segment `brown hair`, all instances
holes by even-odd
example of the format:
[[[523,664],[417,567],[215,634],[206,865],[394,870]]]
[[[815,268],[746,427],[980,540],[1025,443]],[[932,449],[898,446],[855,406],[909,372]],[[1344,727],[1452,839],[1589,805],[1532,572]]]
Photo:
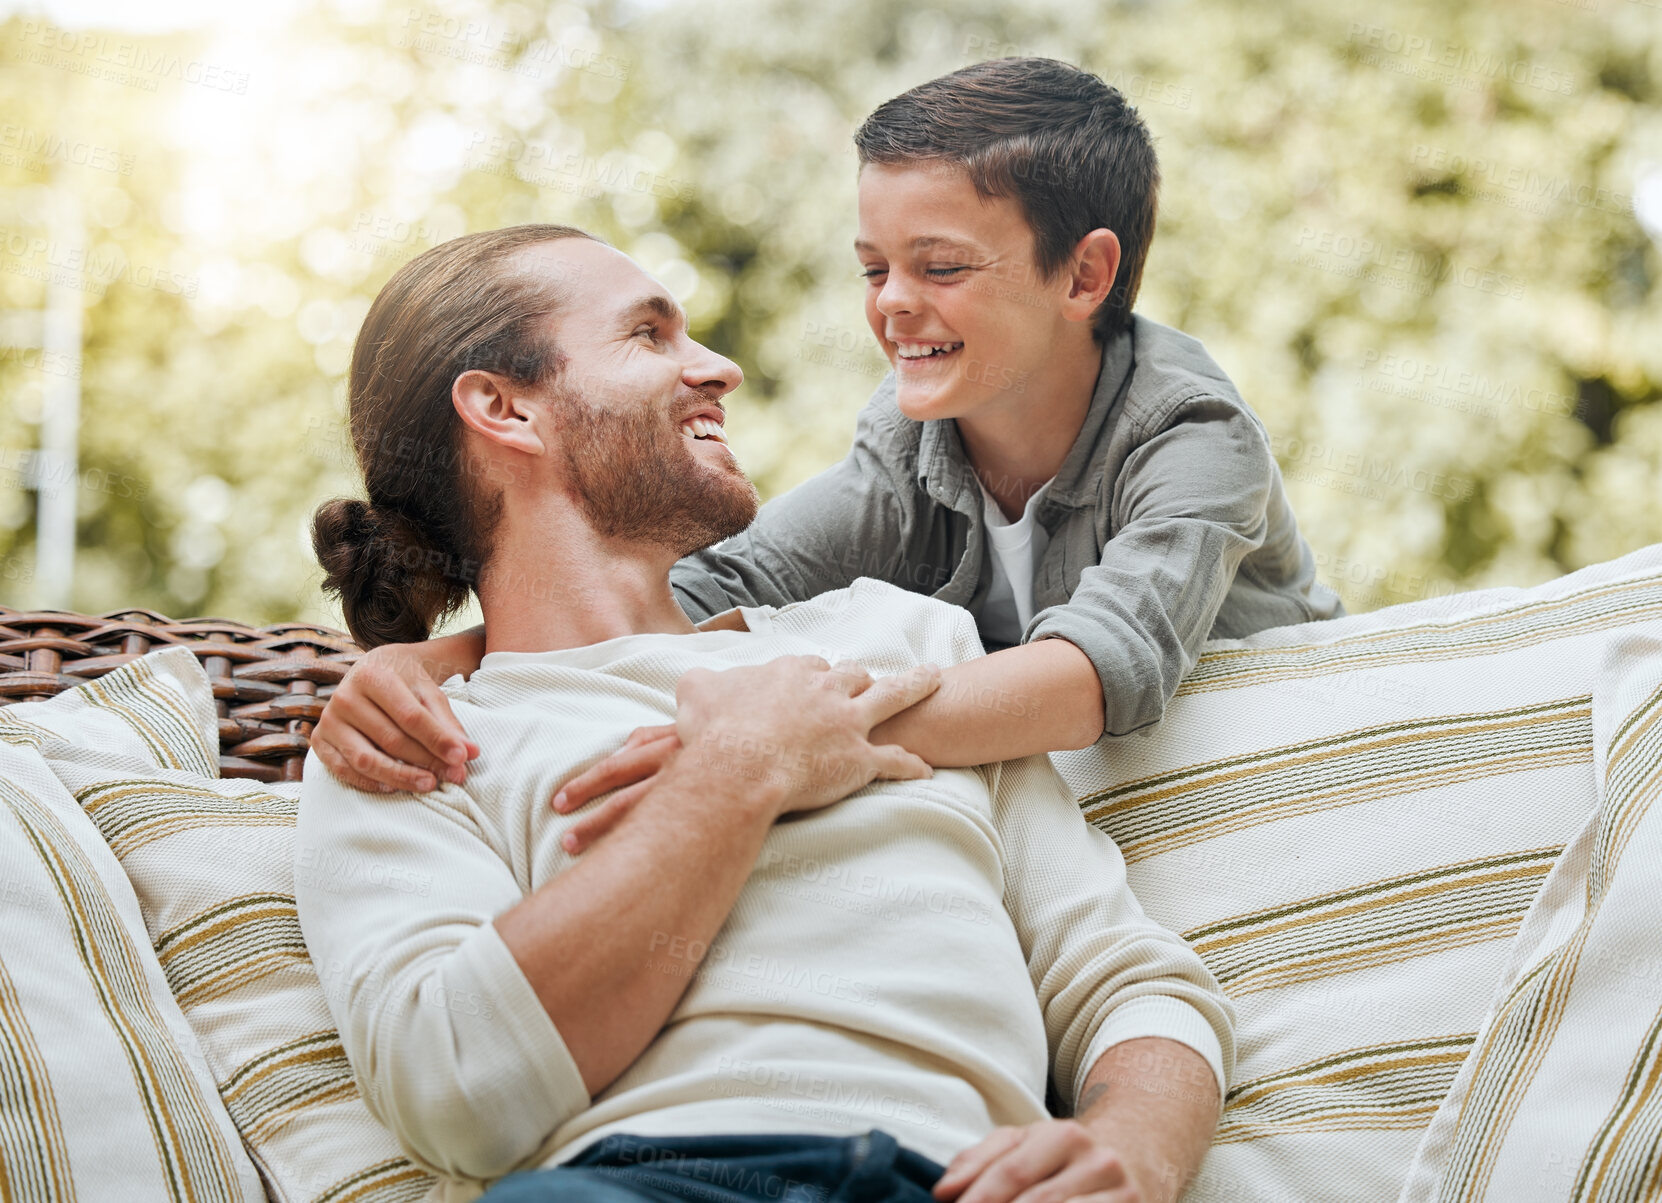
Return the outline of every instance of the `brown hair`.
[[[965,169],[980,195],[1016,198],[1034,233],[1036,270],[1050,279],[1066,264],[1077,240],[1095,228],[1111,229],[1121,242],[1121,259],[1112,289],[1094,316],[1093,331],[1099,342],[1127,326],[1156,222],[1159,169],[1149,130],[1120,92],[1093,74],[1057,60],[1029,57],[996,59],[966,67],[923,84],[879,106],[854,134],[860,164],[950,163]]]
[[[458,237],[425,252],[395,272],[369,309],[355,345],[349,376],[349,424],[369,500],[335,499],[317,508],[312,523],[313,548],[325,571],[324,590],[340,596],[349,632],[364,647],[426,639],[437,621],[459,609],[477,582],[500,511],[501,494],[482,488],[480,467],[465,462],[464,428],[452,404],[452,386],[469,369],[495,372],[525,386],[552,378],[562,362],[558,350],[538,327],[560,304],[559,282],[512,267],[513,253],[535,243],[592,235],[570,226],[524,225]]]

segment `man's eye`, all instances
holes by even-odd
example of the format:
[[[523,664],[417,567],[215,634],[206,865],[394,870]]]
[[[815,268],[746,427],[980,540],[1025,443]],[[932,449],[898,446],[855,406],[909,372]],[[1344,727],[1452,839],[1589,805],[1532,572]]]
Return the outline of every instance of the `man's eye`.
[[[649,325],[644,325],[633,332],[636,337],[644,334],[656,341],[658,334],[657,327]]]

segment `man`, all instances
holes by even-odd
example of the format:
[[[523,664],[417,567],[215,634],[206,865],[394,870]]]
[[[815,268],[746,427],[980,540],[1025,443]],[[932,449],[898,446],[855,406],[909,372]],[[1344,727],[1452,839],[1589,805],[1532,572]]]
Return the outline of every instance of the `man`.
[[[330,1002],[371,1109],[461,1198],[512,1170],[545,1167],[494,1188],[500,1199],[853,1198],[982,1202],[1175,1198],[1207,1148],[1232,1059],[1230,1007],[1192,950],[1140,914],[1112,841],[1089,827],[1045,757],[933,773],[911,753],[870,743],[872,728],[931,692],[936,670],[982,654],[972,618],[957,608],[871,580],[785,609],[740,609],[717,629],[696,630],[674,600],[668,572],[680,557],[743,529],[757,499],[722,438],[720,399],[741,381],[737,366],[691,341],[676,303],[627,257],[569,227],[516,227],[446,242],[400,269],[371,307],[353,357],[350,417],[370,500],[331,502],[318,511],[313,540],[358,639],[420,638],[472,588],[486,617],[486,656],[470,680],[445,685],[461,723],[484,750],[463,784],[390,800],[346,787],[308,760],[299,843],[426,874],[431,888],[413,897],[361,880],[299,887],[300,916],[314,960],[345,969]],[[571,819],[545,806],[554,785],[614,750],[632,728],[673,719],[681,746],[610,837],[578,860],[562,846]],[[1048,1119],[1047,1077],[1072,1120]]]

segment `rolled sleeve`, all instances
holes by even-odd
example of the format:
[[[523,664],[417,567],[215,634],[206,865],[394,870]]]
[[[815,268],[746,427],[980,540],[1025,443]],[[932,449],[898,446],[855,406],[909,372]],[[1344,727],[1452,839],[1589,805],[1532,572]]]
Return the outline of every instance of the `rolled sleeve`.
[[[1127,459],[1112,488],[1112,535],[1103,547],[1099,563],[1085,567],[1067,602],[1034,615],[1024,641],[1062,637],[1089,656],[1100,678],[1105,704],[1105,734],[1123,735],[1157,721],[1208,637],[1244,559],[1264,543],[1268,508],[1276,470],[1266,435],[1249,412],[1218,399],[1198,396],[1177,405]]]
[[[1190,1048],[1207,1063],[1216,1081],[1221,1108],[1227,1085],[1223,1062],[1223,1047],[1206,1014],[1184,999],[1146,994],[1115,1009],[1102,1023],[1076,1068],[1073,1099],[1079,1099],[1092,1069],[1103,1055],[1116,1045],[1135,1039],[1156,1038],[1171,1040]]]
[[[575,1060],[491,920],[524,897],[511,871],[474,820],[463,787],[447,786],[431,795],[370,795],[341,785],[317,760],[307,758],[297,841],[296,894],[302,929],[365,1102],[419,1164],[446,1176],[482,1180],[500,1177],[532,1157],[560,1123],[587,1107],[590,1101]]]

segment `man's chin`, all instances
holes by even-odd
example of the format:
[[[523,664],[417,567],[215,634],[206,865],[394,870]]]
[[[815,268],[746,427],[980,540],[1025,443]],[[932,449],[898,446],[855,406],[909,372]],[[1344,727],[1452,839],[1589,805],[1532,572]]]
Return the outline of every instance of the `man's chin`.
[[[759,509],[759,496],[753,484],[735,464],[731,471],[724,471],[721,478],[701,482],[705,487],[688,492],[686,512],[690,523],[678,531],[673,548],[679,557],[693,554],[741,533],[751,525]]]

